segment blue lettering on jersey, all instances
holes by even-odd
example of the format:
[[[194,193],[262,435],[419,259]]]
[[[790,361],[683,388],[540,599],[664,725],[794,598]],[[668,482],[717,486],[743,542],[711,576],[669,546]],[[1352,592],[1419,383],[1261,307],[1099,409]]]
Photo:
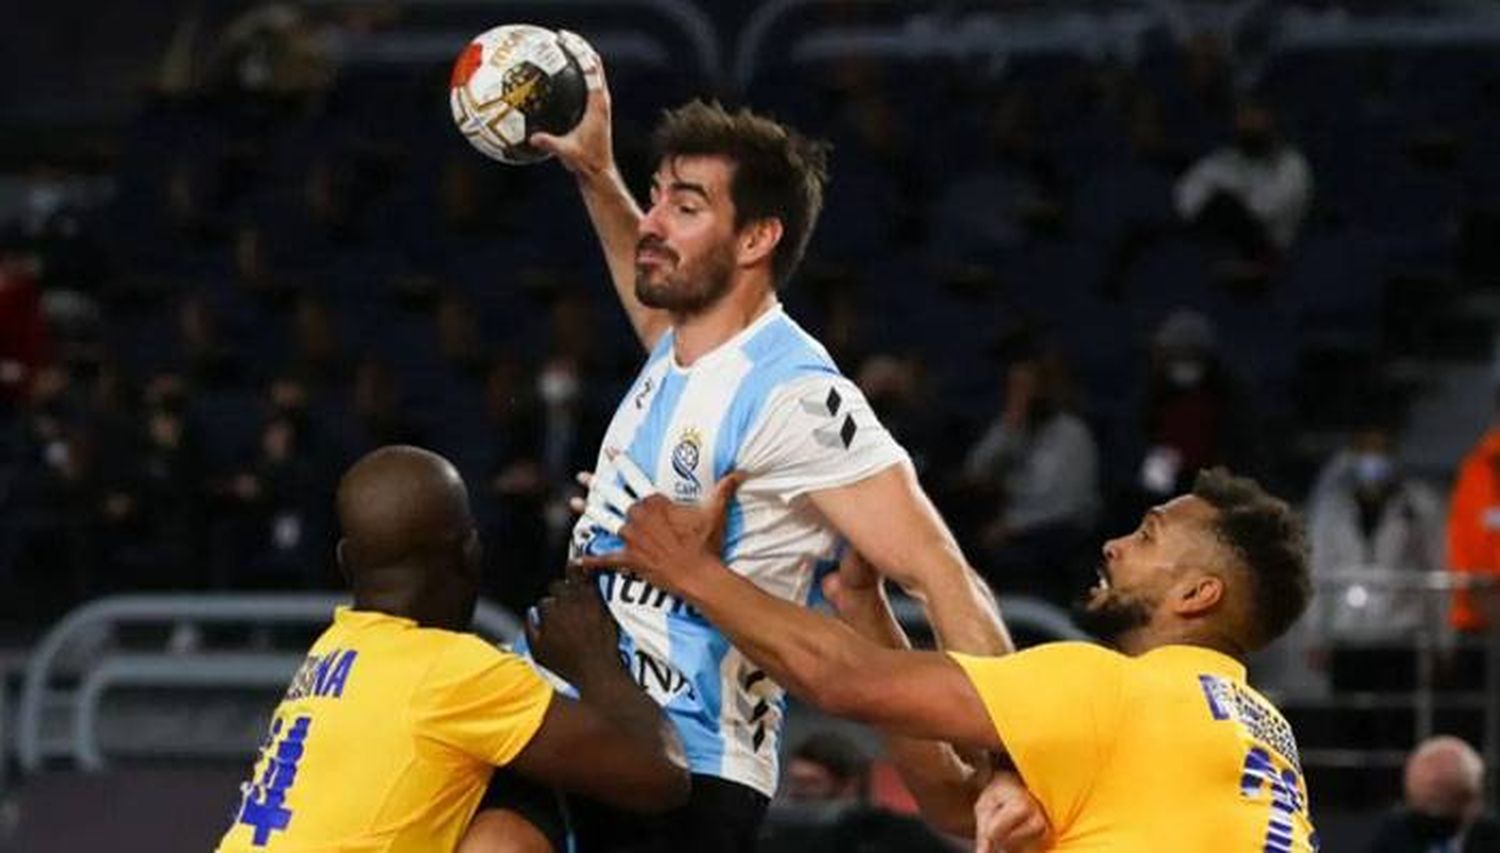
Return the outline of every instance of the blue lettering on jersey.
[[[1211,714],[1214,720],[1224,720],[1229,718],[1229,713],[1217,693],[1218,679],[1209,675],[1199,675],[1199,681],[1209,705]]]
[[[340,698],[348,680],[357,655],[357,650],[346,650],[341,653],[329,679],[325,684],[321,684],[318,692],[319,696],[332,696],[336,698]]]
[[[348,680],[358,651],[335,649],[323,655],[309,655],[294,676],[284,696],[284,702],[309,697],[327,697],[340,698]]]
[[[1263,790],[1269,786],[1271,794],[1271,811],[1267,827],[1264,848],[1265,853],[1291,853],[1294,841],[1294,817],[1306,809],[1300,791],[1300,779],[1295,771],[1287,769],[1278,772],[1268,752],[1257,745],[1248,751],[1243,765],[1241,781],[1241,795],[1249,799],[1259,799]]]
[[[319,658],[314,668],[315,674],[311,693],[315,696],[326,696],[329,676],[333,669],[334,662],[340,655],[338,649]]]
[[[253,828],[252,846],[265,847],[274,831],[283,831],[288,827],[293,816],[292,810],[284,806],[285,799],[296,778],[298,764],[304,752],[304,745],[311,723],[310,717],[302,716],[296,719],[276,746],[275,752],[266,756],[266,767],[258,783],[247,786],[237,821]],[[272,742],[281,732],[283,725],[279,717],[273,721],[269,738]]]
[[[1278,711],[1232,680],[1202,673],[1199,679],[1214,720],[1234,720],[1246,730],[1251,737],[1279,753],[1296,771],[1301,772],[1299,752],[1290,726]]]

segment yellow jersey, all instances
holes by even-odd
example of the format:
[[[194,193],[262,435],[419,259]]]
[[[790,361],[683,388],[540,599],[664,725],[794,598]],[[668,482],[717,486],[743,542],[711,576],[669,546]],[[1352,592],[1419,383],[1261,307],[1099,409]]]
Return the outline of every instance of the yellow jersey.
[[[1200,647],[1172,644],[1133,658],[1086,642],[1044,644],[1006,657],[986,658],[952,654],[974,685],[1022,779],[1043,808],[1055,832],[1056,851],[1191,851],[1288,853],[1318,849],[1297,749],[1290,726],[1269,702],[1245,683],[1245,667],[1228,656]]]
[[[454,849],[474,813],[494,767],[508,763],[526,746],[541,724],[554,692],[523,659],[496,649],[475,635],[421,627],[409,619],[340,607],[331,626],[315,642],[275,712],[250,781],[241,785],[242,800],[218,849],[223,853],[250,851],[430,851]]]

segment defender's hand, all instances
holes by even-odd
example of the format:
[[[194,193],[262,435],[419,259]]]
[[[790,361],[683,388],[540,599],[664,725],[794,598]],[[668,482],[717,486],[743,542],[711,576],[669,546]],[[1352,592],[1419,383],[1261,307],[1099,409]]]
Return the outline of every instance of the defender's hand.
[[[728,504],[744,476],[736,471],[718,481],[707,500],[701,505],[676,504],[658,493],[641,490],[639,498],[624,508],[624,522],[614,530],[624,543],[624,549],[609,554],[581,558],[577,565],[589,570],[619,568],[628,570],[656,586],[680,593],[682,580],[707,562],[716,562],[720,556]],[[627,483],[644,477],[622,453],[616,461]]]
[[[615,661],[619,630],[605,607],[594,581],[581,571],[570,566],[567,578],[552,583],[548,595],[536,605],[536,618],[526,622],[527,637],[534,657],[545,667],[576,686],[583,682],[590,667]]]
[[[561,30],[558,37],[565,49],[579,61],[588,90],[588,96],[584,113],[578,125],[561,137],[545,133],[533,133],[527,141],[536,148],[554,154],[569,171],[581,177],[606,173],[614,168],[611,121],[611,102],[602,61],[596,51],[583,39],[571,31]]]
[[[976,830],[975,853],[1028,853],[1044,849],[1050,830],[1045,814],[1040,805],[1025,787],[1016,773],[1000,769],[994,776],[977,799],[974,807]]]

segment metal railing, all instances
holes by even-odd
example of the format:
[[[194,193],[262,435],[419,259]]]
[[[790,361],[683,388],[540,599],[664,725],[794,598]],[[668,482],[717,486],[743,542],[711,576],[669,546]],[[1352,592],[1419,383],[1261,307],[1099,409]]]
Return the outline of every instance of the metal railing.
[[[70,612],[43,636],[28,660],[17,709],[15,740],[21,770],[34,773],[51,754],[72,755],[84,768],[98,768],[106,764],[93,733],[100,696],[113,686],[264,687],[288,682],[303,656],[281,652],[188,655],[165,652],[112,655],[86,670],[79,686],[69,691],[56,686],[59,661],[68,645],[103,628],[184,623],[200,625],[315,626],[326,624],[337,606],[348,603],[348,596],[332,594],[270,593],[262,594],[196,594],[128,595],[97,599]],[[493,603],[481,601],[475,611],[474,630],[494,640],[511,640],[522,627],[514,615]],[[49,752],[43,730],[48,704],[69,708],[71,724],[66,748]],[[3,759],[4,733],[0,731],[0,763]]]
[[[1451,627],[1449,617],[1454,592],[1466,589],[1489,614],[1500,614],[1500,579],[1491,576],[1362,567],[1320,573],[1314,578],[1317,593],[1311,606],[1312,627],[1305,641],[1310,648],[1406,647],[1411,651],[1416,683],[1412,691],[1347,691],[1302,703],[1342,711],[1412,710],[1412,744],[1436,734],[1439,710],[1478,710],[1483,714],[1482,742],[1475,745],[1484,757],[1492,793],[1500,789],[1500,621],[1492,617],[1489,629],[1478,635],[1463,635]],[[1377,596],[1392,596],[1418,618],[1415,626],[1394,625],[1386,634],[1342,633],[1335,625],[1334,613],[1340,608],[1357,607]],[[1398,766],[1405,760],[1405,751],[1383,749],[1304,750],[1304,763],[1333,767]],[[1478,651],[1483,658],[1482,683],[1445,690],[1438,684],[1438,661],[1442,655],[1466,650]]]

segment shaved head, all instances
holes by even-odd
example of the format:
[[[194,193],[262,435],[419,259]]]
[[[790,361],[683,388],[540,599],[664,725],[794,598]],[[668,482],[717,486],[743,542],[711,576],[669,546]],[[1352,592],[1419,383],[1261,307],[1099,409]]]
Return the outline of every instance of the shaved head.
[[[455,468],[442,456],[411,446],[387,446],[366,455],[347,471],[338,487],[337,510],[343,535],[339,545],[339,560],[354,589],[356,606],[415,618],[420,622],[446,622],[451,617],[466,621],[470,615],[447,613],[466,599],[471,613],[478,582],[478,547],[465,484]]]

